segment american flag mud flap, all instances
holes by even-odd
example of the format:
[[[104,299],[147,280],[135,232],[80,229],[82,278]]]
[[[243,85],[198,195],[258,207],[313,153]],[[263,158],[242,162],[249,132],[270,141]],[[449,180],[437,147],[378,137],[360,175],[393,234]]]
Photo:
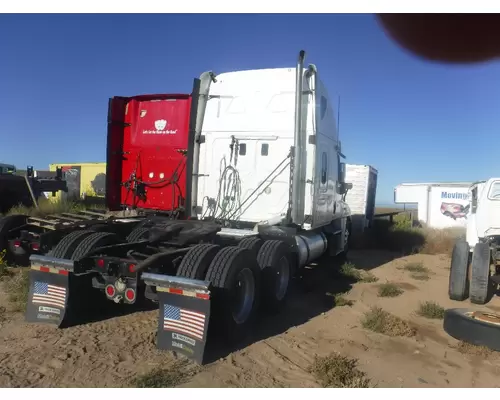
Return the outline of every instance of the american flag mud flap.
[[[159,305],[158,331],[157,338],[157,347],[162,350],[169,350],[183,355],[199,364],[203,364],[210,314],[210,282],[148,273],[143,273],[142,278],[146,284],[156,288]]]
[[[48,323],[60,326],[64,319],[67,310],[69,291],[69,285],[70,275],[73,270],[73,261],[68,260],[56,259],[51,257],[36,255],[30,257],[31,268],[30,266],[29,277],[30,284],[25,318],[27,322],[36,323]]]

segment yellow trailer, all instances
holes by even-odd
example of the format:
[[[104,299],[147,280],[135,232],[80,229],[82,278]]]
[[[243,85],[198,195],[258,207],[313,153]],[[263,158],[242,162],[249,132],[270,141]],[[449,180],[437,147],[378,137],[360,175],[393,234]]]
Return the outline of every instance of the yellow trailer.
[[[104,198],[106,187],[106,162],[95,162],[93,163],[65,163],[49,164],[49,171],[56,171],[56,167],[61,167],[63,172],[63,176],[67,183],[68,189],[68,193],[58,192],[55,197],[49,197],[57,201],[60,199],[74,200],[88,198]]]

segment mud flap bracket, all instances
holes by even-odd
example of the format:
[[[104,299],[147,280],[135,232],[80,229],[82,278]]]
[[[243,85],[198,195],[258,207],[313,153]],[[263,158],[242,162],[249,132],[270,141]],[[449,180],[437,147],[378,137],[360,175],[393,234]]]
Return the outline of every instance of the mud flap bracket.
[[[142,278],[147,285],[156,289],[159,307],[157,342],[157,348],[175,352],[183,355],[199,364],[203,364],[207,338],[210,315],[210,302],[211,294],[209,282],[150,273],[143,273]]]

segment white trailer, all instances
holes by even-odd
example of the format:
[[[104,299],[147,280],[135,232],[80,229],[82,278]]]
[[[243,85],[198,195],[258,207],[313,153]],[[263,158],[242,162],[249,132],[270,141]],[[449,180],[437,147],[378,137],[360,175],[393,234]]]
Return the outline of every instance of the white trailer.
[[[375,211],[375,205],[378,171],[373,167],[368,165],[346,164],[345,181],[352,184],[352,188],[347,192],[345,200],[349,206],[351,211],[352,225],[352,233],[358,233],[363,232],[366,228],[370,227],[372,222]]]
[[[465,227],[469,210],[469,189],[473,182],[445,182],[443,183],[404,183],[397,186],[394,190],[394,202],[397,204],[416,204],[418,207],[418,217],[419,221],[433,228]]]

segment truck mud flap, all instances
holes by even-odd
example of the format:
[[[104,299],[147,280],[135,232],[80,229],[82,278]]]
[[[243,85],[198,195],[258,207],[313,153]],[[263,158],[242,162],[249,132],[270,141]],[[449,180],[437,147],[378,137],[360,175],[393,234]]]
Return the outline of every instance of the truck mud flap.
[[[148,286],[155,288],[159,305],[157,348],[174,352],[183,355],[201,365],[204,361],[210,314],[211,295],[209,282],[150,273],[143,273],[142,278]]]
[[[67,260],[57,259],[50,257],[37,255],[33,255],[29,257],[31,264],[29,274],[29,291],[25,318],[27,322],[34,323],[47,323],[57,325],[58,327],[62,325],[66,315],[68,306],[70,280],[70,276],[73,271],[73,261]]]

